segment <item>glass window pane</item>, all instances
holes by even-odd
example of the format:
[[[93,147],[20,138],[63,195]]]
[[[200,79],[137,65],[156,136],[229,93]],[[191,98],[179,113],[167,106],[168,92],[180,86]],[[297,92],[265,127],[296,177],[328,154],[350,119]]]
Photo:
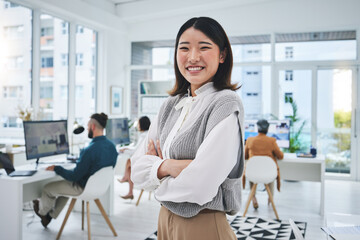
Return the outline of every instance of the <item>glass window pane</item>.
[[[75,117],[79,124],[86,126],[90,116],[96,111],[95,106],[95,95],[93,92],[95,88],[96,82],[96,77],[97,65],[95,60],[97,59],[97,32],[91,29],[77,25],[76,42],[76,74],[75,103]]]
[[[352,97],[352,70],[346,69],[331,69],[327,70],[318,70],[318,96],[317,131],[317,146],[318,152],[326,156],[326,172],[345,173],[350,173],[351,163],[351,135]]]
[[[42,14],[40,17],[41,25],[40,48],[40,62],[41,60],[40,69],[40,107],[42,114],[38,117],[42,120],[50,120],[67,119],[68,103],[63,101],[63,88],[68,88],[68,67],[67,63],[68,53],[68,46],[69,36],[68,32],[63,33],[63,24],[68,25],[68,23],[62,20],[46,14]],[[66,64],[63,63],[66,59]]]
[[[32,63],[31,65],[32,51],[32,10],[7,1],[0,0],[0,122],[0,130],[1,134],[0,138],[13,137],[22,137],[21,132],[22,122],[20,118],[22,111],[32,113],[31,105]],[[15,135],[13,131],[17,131]]]
[[[279,71],[279,119],[283,119],[287,118],[291,119],[290,136],[290,148],[285,151],[293,152],[304,151],[308,152],[311,144],[311,90],[312,74],[311,70],[291,70],[283,70]],[[292,73],[292,81],[285,80],[289,71]]]
[[[271,49],[270,44],[265,43],[267,44],[241,44],[243,45],[236,44],[231,46],[233,54],[233,59],[235,63],[238,62],[253,62],[270,61],[271,59]]]
[[[278,43],[275,45],[276,57],[276,61],[301,61],[324,60],[349,60],[356,59],[356,40],[345,40],[341,41],[328,41],[306,42],[298,42],[282,43]]]
[[[266,119],[270,114],[270,98],[271,96],[269,91],[271,82],[271,70],[270,66],[249,66],[245,67],[234,67],[232,74],[232,82],[237,83],[241,88],[237,92],[242,98],[245,114],[245,119],[256,119],[265,117]]]

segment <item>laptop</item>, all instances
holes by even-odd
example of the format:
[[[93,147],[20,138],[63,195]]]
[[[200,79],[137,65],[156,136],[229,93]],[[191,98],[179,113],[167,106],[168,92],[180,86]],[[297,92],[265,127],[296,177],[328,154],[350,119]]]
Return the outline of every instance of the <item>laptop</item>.
[[[36,170],[27,170],[15,171],[15,169],[10,159],[7,154],[0,153],[0,162],[8,175],[8,176],[13,177],[27,176],[31,176],[35,174],[38,171]]]

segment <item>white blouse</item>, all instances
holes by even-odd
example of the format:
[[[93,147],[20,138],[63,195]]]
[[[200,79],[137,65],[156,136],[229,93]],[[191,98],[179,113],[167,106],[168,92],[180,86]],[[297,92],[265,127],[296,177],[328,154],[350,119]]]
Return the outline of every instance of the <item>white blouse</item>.
[[[132,167],[131,176],[132,181],[141,188],[148,190],[152,190],[156,189],[155,196],[158,201],[185,202],[195,203],[202,205],[210,201],[216,196],[219,186],[222,184],[237,162],[238,152],[240,144],[240,127],[238,123],[238,118],[236,113],[230,115],[215,126],[201,144],[196,154],[195,159],[175,178],[169,176],[159,180],[157,177],[158,168],[165,159],[169,159],[169,151],[172,141],[180,129],[185,128],[194,124],[199,113],[202,113],[207,106],[211,98],[206,95],[216,91],[211,81],[195,91],[196,97],[187,97],[178,103],[175,108],[182,109],[180,116],[167,138],[164,144],[162,151],[164,159],[151,155],[146,155],[149,140],[152,139],[156,145],[157,128],[157,118],[153,121],[148,132],[147,140],[143,145],[139,147],[131,159],[131,163]]]

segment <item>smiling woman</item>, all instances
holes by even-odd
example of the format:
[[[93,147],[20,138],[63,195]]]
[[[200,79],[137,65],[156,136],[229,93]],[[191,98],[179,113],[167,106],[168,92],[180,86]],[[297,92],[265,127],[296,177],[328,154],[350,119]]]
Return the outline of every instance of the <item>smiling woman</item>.
[[[161,202],[162,207],[159,214],[158,239],[228,239],[237,239],[226,219],[225,213],[234,214],[241,208],[241,187],[239,187],[244,163],[242,133],[244,112],[241,100],[235,91],[239,87],[231,83],[232,57],[231,47],[227,36],[220,24],[211,18],[201,17],[188,20],[180,29],[176,38],[175,55],[175,64],[176,84],[170,92],[171,96],[166,100],[160,109],[157,119],[152,122],[148,136],[148,141],[131,157],[132,173],[131,180],[141,188],[149,190],[156,190],[155,195],[157,200]]]

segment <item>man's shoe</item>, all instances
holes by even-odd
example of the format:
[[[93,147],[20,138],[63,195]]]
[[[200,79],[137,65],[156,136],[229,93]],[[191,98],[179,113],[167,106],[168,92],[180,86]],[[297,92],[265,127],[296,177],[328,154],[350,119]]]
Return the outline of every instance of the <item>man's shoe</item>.
[[[38,217],[39,216],[41,219],[41,215],[39,213],[39,200],[33,200],[33,207],[34,211]]]
[[[45,227],[43,228],[47,228],[47,226],[50,222],[52,218],[51,218],[49,214],[45,215],[47,216],[43,216],[39,217],[41,218],[41,224]]]
[[[34,212],[35,212],[37,216],[39,216],[41,220],[41,224],[46,228],[47,228],[47,226],[50,222],[52,218],[51,218],[49,214],[48,214],[45,216],[39,214],[39,201],[37,200],[33,200],[33,204]]]

